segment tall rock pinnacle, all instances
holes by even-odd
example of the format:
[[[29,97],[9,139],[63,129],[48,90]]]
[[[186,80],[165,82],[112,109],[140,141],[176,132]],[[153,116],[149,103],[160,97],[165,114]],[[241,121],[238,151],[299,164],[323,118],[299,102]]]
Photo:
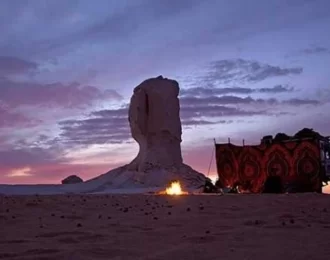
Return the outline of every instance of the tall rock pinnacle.
[[[175,80],[171,80],[158,76],[160,77],[148,79],[144,81],[134,89],[134,93],[131,99],[129,110],[129,119],[132,136],[139,144],[139,152],[137,156],[130,164],[130,169],[140,171],[144,171],[156,166],[157,167],[164,168],[180,166],[182,164],[181,145],[181,137],[182,131],[180,117],[180,106],[178,97],[179,93],[179,85]]]
[[[179,84],[174,80],[167,79],[160,76],[156,78],[151,78],[144,81],[135,88],[131,98],[128,115],[132,137],[136,140],[139,146],[139,151],[135,159],[130,163],[121,167],[112,170],[91,180],[84,182],[89,185],[95,185],[94,191],[99,191],[105,188],[125,189],[138,188],[156,188],[163,190],[171,181],[176,180],[180,181],[184,188],[197,189],[204,186],[206,178],[203,174],[196,171],[187,165],[183,163],[181,151],[181,139],[182,131],[180,117],[180,106],[178,97],[179,93]]]

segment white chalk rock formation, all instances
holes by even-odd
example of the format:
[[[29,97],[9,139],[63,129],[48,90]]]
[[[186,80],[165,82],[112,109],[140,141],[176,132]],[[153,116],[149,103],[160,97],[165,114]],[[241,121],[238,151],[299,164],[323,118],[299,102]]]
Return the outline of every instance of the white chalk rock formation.
[[[134,93],[131,99],[129,110],[129,119],[132,136],[139,144],[139,152],[137,156],[129,166],[130,170],[144,171],[156,167],[164,168],[182,165],[182,158],[180,145],[182,132],[179,112],[180,108],[178,96],[179,92],[179,84],[175,81],[159,77],[149,79],[143,82],[134,89]]]
[[[139,152],[135,159],[127,165],[112,170],[107,173],[85,182],[86,186],[86,191],[99,192],[112,189],[135,189],[157,187],[164,189],[171,181],[176,180],[180,181],[183,187],[189,189],[196,189],[205,185],[206,177],[183,163],[181,151],[181,137],[182,131],[180,117],[180,106],[178,97],[179,91],[179,84],[174,80],[167,79],[160,76],[156,78],[147,79],[135,88],[130,104],[129,111],[129,120],[132,136],[137,142],[139,146]]]

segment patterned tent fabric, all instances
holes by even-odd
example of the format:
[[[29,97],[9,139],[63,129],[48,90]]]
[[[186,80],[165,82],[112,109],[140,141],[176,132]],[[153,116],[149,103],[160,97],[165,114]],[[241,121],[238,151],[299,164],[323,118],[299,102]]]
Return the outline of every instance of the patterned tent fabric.
[[[252,146],[238,146],[231,144],[216,144],[216,161],[219,180],[220,184],[224,187],[233,187],[238,183],[252,192],[257,193],[262,191],[265,182],[268,176],[279,176],[284,180],[289,180],[308,179],[311,183],[314,191],[319,192],[322,186],[321,175],[321,163],[319,141],[311,139],[309,140],[293,140],[275,143],[269,145],[263,144]]]

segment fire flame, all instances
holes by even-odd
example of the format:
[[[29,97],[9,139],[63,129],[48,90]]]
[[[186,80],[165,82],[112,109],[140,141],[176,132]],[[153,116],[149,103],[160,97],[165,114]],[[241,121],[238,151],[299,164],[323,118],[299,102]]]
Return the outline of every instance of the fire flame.
[[[166,188],[165,193],[165,194],[170,195],[179,195],[188,194],[188,193],[183,191],[181,187],[181,185],[179,181],[175,181],[171,183],[170,187]]]

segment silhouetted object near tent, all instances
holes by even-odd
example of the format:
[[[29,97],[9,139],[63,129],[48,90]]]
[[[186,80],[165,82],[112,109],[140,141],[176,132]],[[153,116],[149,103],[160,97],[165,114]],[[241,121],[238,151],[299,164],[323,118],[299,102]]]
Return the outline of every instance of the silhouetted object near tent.
[[[239,193],[238,188],[238,186],[234,186],[227,192],[233,194],[238,194]]]
[[[279,133],[277,134],[276,135],[273,140],[275,142],[279,142],[286,141],[291,139],[292,138],[284,133]]]
[[[222,184],[218,178],[215,183],[215,186],[219,189],[221,189],[225,188]]]
[[[280,142],[298,139],[310,138],[319,139],[323,139],[324,137],[317,132],[316,133],[313,129],[305,128],[296,133],[294,136],[290,136],[284,133],[277,133],[273,139],[273,136],[272,135],[268,135],[264,136],[261,140],[261,144],[271,144],[275,142]]]
[[[307,138],[309,138],[320,139],[325,138],[317,132],[316,133],[313,129],[305,128],[297,132],[294,136],[294,138],[298,139]]]
[[[84,181],[79,177],[76,175],[73,175],[69,176],[61,181],[62,184],[71,184],[80,183]]]
[[[213,184],[211,180],[207,178],[203,189],[203,193],[218,193],[220,192],[218,188]]]
[[[286,177],[282,178],[283,192],[290,193],[310,192],[313,192],[312,182],[311,181],[308,177],[309,176],[296,176],[294,177]]]
[[[273,142],[273,138],[272,135],[266,135],[268,136],[264,136],[261,141],[262,144],[269,145]]]
[[[322,183],[329,181],[330,171],[330,138],[322,136],[311,129],[304,128],[292,137],[282,133],[277,134],[274,139],[270,135],[262,137],[260,145],[250,145],[238,146],[230,143],[216,144],[216,157],[218,176],[217,186],[227,188],[235,188],[235,183],[240,182],[243,186],[249,182],[249,186],[242,187],[242,189],[255,193],[274,191],[278,191],[280,185],[282,192],[322,192]],[[282,185],[276,184],[276,179],[280,178]],[[278,176],[278,177],[270,178],[272,176]]]
[[[283,189],[282,190],[282,185],[281,178],[278,176],[268,176],[264,185],[263,193],[282,193]]]

